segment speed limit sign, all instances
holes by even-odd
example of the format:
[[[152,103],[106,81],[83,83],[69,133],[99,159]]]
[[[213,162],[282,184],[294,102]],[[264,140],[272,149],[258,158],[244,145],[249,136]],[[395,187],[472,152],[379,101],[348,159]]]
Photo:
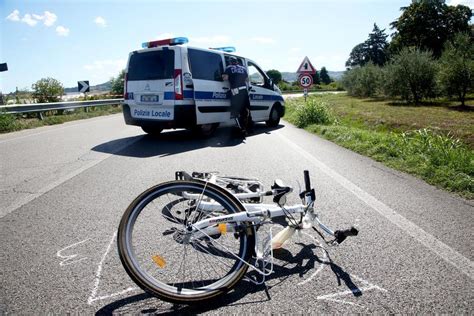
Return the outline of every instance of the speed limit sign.
[[[304,74],[299,77],[299,85],[304,88],[309,88],[313,83],[312,76],[308,74]]]

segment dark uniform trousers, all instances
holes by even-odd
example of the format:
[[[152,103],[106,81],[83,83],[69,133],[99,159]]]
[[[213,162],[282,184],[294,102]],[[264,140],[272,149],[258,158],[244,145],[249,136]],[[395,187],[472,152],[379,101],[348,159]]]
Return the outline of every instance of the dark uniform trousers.
[[[250,110],[250,104],[248,90],[246,89],[241,89],[238,93],[234,95],[231,92],[231,119],[238,118],[240,126],[243,130],[249,130],[252,128],[251,124],[252,120]]]

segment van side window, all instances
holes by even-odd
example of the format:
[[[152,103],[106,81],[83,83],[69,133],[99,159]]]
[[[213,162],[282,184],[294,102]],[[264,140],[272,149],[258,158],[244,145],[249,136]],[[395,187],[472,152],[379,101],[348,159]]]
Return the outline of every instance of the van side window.
[[[229,58],[230,60],[230,55],[224,55],[225,61],[225,65],[226,67],[230,65],[230,63]],[[243,59],[236,56],[233,57],[236,57],[239,65],[244,66],[244,64]]]
[[[207,80],[216,81],[222,81],[223,68],[223,64],[221,55],[216,53],[209,52],[192,49],[188,49],[188,53],[190,65],[192,76],[195,79]]]
[[[265,77],[265,76],[261,70],[252,63],[250,61],[248,64],[248,70],[250,83],[253,85],[264,87],[266,82]]]

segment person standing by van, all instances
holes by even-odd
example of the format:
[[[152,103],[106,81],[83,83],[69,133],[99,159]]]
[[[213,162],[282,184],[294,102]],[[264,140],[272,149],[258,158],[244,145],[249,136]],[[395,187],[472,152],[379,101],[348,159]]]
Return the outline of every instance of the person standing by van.
[[[247,69],[239,64],[237,58],[232,55],[229,59],[230,65],[226,68],[222,77],[224,80],[228,80],[230,84],[231,94],[231,118],[237,119],[236,121],[243,134],[246,135],[252,125],[252,121],[250,111],[250,104],[248,90],[249,79]]]

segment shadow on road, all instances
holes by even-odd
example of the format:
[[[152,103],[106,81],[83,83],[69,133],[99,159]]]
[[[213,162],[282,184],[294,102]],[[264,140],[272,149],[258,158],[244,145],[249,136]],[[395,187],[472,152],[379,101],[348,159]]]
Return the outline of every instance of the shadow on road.
[[[245,143],[246,139],[236,135],[234,128],[230,127],[218,128],[214,135],[208,138],[204,138],[194,134],[190,131],[186,130],[175,130],[165,131],[158,135],[153,137],[146,134],[132,137],[115,140],[101,144],[91,149],[94,151],[138,158],[145,158],[159,156],[167,156],[208,147],[230,147]],[[273,131],[283,127],[283,124],[273,128],[266,127],[264,124],[255,124],[254,133],[248,136],[247,139],[262,134],[269,134]],[[133,144],[118,152],[114,149],[132,141],[138,139]]]
[[[297,275],[301,278],[310,273],[314,270],[316,263],[329,266],[337,279],[338,286],[341,286],[341,280],[351,290],[354,296],[361,296],[362,292],[352,280],[349,273],[345,272],[342,268],[333,262],[329,257],[322,259],[315,254],[315,250],[322,247],[313,244],[309,245],[298,243],[302,249],[294,255],[289,251],[285,249],[281,249],[273,255],[280,264],[274,264],[274,273],[266,278],[267,283],[272,280],[277,280],[277,282],[268,287],[264,284],[260,285],[256,285],[245,278],[238,282],[236,286],[228,293],[207,301],[203,304],[185,305],[167,303],[154,298],[151,294],[144,293],[121,299],[104,306],[96,312],[96,315],[112,315],[118,313],[164,315],[168,314],[193,315],[202,313],[217,309],[224,306],[243,306],[249,304],[260,303],[271,300],[271,294],[268,290],[280,286],[286,282],[290,282],[289,277],[293,275]],[[241,300],[250,294],[258,293],[259,292],[267,293],[265,297],[254,300]],[[255,279],[258,275],[255,271],[251,271],[246,275]]]

